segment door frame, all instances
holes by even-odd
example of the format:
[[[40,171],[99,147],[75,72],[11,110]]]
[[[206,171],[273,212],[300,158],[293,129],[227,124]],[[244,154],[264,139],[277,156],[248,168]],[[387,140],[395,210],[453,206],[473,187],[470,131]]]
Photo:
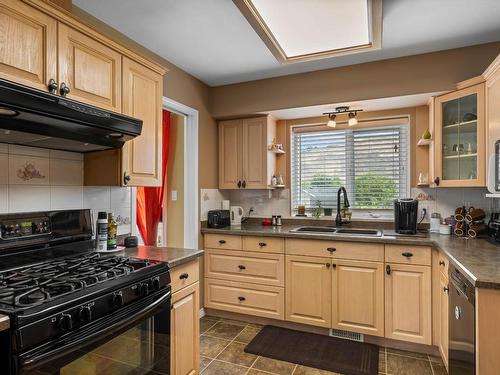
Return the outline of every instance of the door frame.
[[[185,120],[184,125],[184,248],[198,248],[199,216],[198,177],[198,144],[199,114],[197,110],[167,97],[162,98],[163,109],[183,116]],[[166,242],[166,225],[164,225],[164,233],[163,237]],[[169,217],[165,214],[164,217]]]

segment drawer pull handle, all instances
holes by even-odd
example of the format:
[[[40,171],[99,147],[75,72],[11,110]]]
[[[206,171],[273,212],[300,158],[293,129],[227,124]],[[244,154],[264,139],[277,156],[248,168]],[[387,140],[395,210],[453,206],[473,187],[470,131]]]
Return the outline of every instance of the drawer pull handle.
[[[260,247],[264,247],[268,245],[267,244],[263,242],[260,242],[259,245]]]
[[[219,240],[219,244],[224,244],[227,242],[224,240]]]
[[[238,300],[242,302],[246,300],[246,298],[241,296],[237,298],[239,299]]]
[[[332,266],[331,265],[330,263],[327,263],[325,264],[328,269]]]
[[[184,280],[184,279],[188,279],[189,275],[188,273],[182,273],[179,277],[179,279]]]
[[[447,286],[445,287],[443,287],[443,291],[446,293],[449,293],[449,287]]]
[[[391,273],[391,269],[390,265],[387,265],[386,267],[386,271],[387,275],[390,275]]]
[[[332,253],[336,251],[336,248],[330,247],[326,249],[328,250],[326,251],[330,251],[328,252]]]
[[[247,268],[243,265],[238,265],[238,267],[240,270],[244,270]]]
[[[401,254],[403,256],[407,258],[411,258],[413,255],[413,253],[409,252],[405,252]]]
[[[445,262],[443,261],[439,261],[439,265],[441,266],[445,266]]]

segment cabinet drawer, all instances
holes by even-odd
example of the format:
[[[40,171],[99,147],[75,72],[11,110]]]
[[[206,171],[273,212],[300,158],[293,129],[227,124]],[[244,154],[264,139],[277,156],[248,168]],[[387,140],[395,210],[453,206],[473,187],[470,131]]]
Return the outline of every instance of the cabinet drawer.
[[[447,278],[448,278],[449,260],[441,251],[439,252],[438,261],[439,269],[442,274]]]
[[[369,243],[315,240],[291,239],[286,240],[286,253],[292,255],[315,256],[319,256],[323,257],[331,255],[334,258],[343,259],[362,260],[384,262],[384,244]]]
[[[170,270],[171,279],[171,283],[172,293],[173,293],[181,289],[198,281],[199,279],[199,263],[198,259],[175,267]]]
[[[284,253],[284,239],[280,238],[260,237],[248,236],[244,236],[242,239],[243,249],[249,251],[261,252],[270,253]]]
[[[205,234],[205,248],[224,249],[242,250],[242,243],[241,236],[229,235],[209,234]]]
[[[222,250],[208,249],[205,254],[205,276],[207,277],[235,281],[277,286],[284,286],[284,255],[272,254],[261,254],[230,250]]]
[[[415,246],[393,245],[385,245],[385,258],[386,262],[393,263],[407,264],[424,265],[431,265],[431,248],[426,246]]]
[[[284,289],[279,287],[275,287],[211,279],[206,277],[205,282],[205,307],[239,313],[276,319],[284,320]]]

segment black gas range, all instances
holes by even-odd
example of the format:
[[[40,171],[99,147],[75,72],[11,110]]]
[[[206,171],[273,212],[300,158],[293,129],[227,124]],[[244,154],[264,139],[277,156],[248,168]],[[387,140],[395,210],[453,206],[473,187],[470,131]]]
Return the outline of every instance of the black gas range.
[[[93,251],[92,228],[90,210],[69,210],[0,216],[0,313],[10,317],[10,330],[1,333],[1,347],[9,349],[0,353],[0,366],[8,370],[7,374],[66,374],[78,373],[80,367],[85,366],[85,373],[98,374],[113,371],[120,373],[148,373],[152,370],[168,373],[169,361],[170,307],[170,277],[167,263],[151,260],[137,259],[119,255],[99,254]],[[124,343],[127,348],[126,356],[123,350]]]

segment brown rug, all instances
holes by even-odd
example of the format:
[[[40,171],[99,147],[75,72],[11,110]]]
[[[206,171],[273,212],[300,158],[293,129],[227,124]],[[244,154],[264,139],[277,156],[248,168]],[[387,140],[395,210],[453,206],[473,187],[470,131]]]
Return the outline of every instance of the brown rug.
[[[266,325],[258,334],[245,348],[245,352],[315,368],[348,375],[378,375],[379,349],[378,345],[363,343],[316,334],[297,331],[279,327]]]

